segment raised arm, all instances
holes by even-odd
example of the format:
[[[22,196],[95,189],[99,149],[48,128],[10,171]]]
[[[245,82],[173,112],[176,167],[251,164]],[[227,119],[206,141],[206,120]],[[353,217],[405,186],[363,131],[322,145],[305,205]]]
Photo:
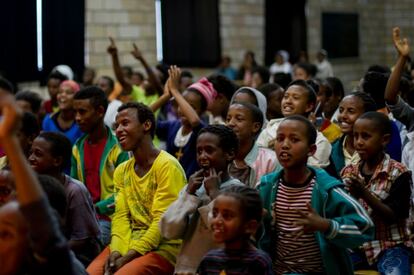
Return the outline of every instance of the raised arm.
[[[3,118],[0,124],[0,141],[7,155],[15,181],[18,200],[21,206],[29,205],[31,203],[40,201],[45,196],[34,172],[29,165],[29,164],[24,155],[17,136],[17,132],[21,123],[22,112],[11,95],[4,95],[0,97],[0,102]]]
[[[168,79],[165,86],[164,87],[164,91],[162,95],[152,104],[151,104],[150,108],[154,113],[170,100],[171,96],[169,89],[169,83],[170,79]]]
[[[393,42],[398,54],[398,58],[394,69],[391,74],[386,86],[385,95],[385,99],[387,103],[393,105],[397,103],[398,97],[399,85],[403,69],[406,62],[409,56],[410,49],[409,44],[407,38],[401,39],[400,34],[400,29],[397,27],[393,29]]]
[[[132,89],[132,85],[125,79],[119,60],[118,54],[118,50],[115,43],[114,38],[110,37],[109,36],[110,44],[107,49],[107,51],[111,56],[113,68],[117,81],[120,83],[123,88],[124,92],[129,93],[127,94],[131,93]]]
[[[163,88],[161,83],[158,78],[155,74],[152,69],[148,64],[142,53],[139,49],[135,43],[133,43],[133,51],[131,51],[131,54],[138,60],[139,60],[145,69],[147,73],[149,82],[158,93],[159,95],[163,94]]]
[[[178,67],[174,66],[171,66],[169,70],[169,90],[171,94],[175,99],[177,103],[180,108],[182,113],[187,119],[193,128],[198,126],[201,122],[200,118],[197,113],[193,108],[185,99],[182,95],[179,90],[179,85],[180,81],[181,71]]]

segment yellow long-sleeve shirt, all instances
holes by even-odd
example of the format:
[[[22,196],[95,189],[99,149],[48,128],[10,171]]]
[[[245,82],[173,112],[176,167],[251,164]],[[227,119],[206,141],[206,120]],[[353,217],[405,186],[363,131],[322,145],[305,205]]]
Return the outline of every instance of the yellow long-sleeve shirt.
[[[174,240],[172,241],[162,238],[160,233],[158,224],[161,217],[171,203],[177,199],[179,192],[185,184],[186,180],[184,171],[176,158],[162,150],[155,160],[151,168],[143,177],[139,177],[134,171],[135,159],[133,158],[123,163],[116,168],[114,175],[114,182],[116,194],[115,203],[115,212],[112,219],[111,242],[110,247],[111,251],[118,251],[122,255],[126,254],[128,250],[134,250],[143,255],[152,251],[162,256],[174,265],[181,243],[181,241]]]

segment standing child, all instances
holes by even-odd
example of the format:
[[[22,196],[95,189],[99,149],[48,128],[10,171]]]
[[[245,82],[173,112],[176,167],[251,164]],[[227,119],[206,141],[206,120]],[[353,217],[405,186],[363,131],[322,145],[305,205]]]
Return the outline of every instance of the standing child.
[[[280,163],[284,167],[280,171],[264,176],[259,187],[260,194],[264,202],[264,207],[268,213],[265,223],[265,233],[260,243],[261,247],[270,253],[273,263],[275,274],[297,273],[302,274],[353,274],[352,264],[347,248],[353,248],[371,239],[374,230],[372,221],[361,206],[343,190],[344,184],[338,180],[328,175],[324,170],[307,167],[307,160],[315,151],[316,130],[310,121],[303,117],[294,115],[289,117],[282,121],[278,128],[275,144],[275,150]]]
[[[114,187],[113,178],[116,167],[128,159],[128,154],[122,150],[110,128],[104,124],[104,117],[108,102],[105,94],[99,87],[90,86],[79,91],[74,98],[74,108],[76,112],[76,122],[85,134],[78,139],[72,150],[71,173],[72,177],[84,183],[91,195],[99,215],[99,222],[102,234],[103,244],[108,244],[110,240],[110,216],[115,210],[109,206],[114,202]]]
[[[250,240],[250,236],[254,235],[261,222],[262,218],[263,208],[261,198],[257,190],[243,186],[231,186],[221,191],[219,195],[214,201],[214,205],[212,211],[211,225],[213,232],[213,238],[216,243],[224,243],[224,248],[209,251],[202,261],[198,270],[198,274],[203,275],[225,274],[229,275],[244,274],[267,275],[273,274],[271,258],[265,253],[253,246]]]
[[[228,127],[221,125],[210,125],[200,131],[197,141],[197,161],[202,169],[193,174],[190,178],[187,185],[181,190],[179,197],[168,209],[162,218],[160,223],[161,233],[166,239],[183,239],[183,244],[180,251],[175,268],[175,274],[195,274],[200,262],[202,258],[210,249],[215,247],[212,237],[211,230],[208,224],[208,214],[212,207],[212,202],[218,194],[220,189],[232,185],[242,185],[240,181],[231,177],[228,172],[228,164],[232,162],[238,149],[238,142],[235,133]]]
[[[390,158],[384,151],[391,135],[391,122],[387,116],[378,112],[368,112],[359,117],[354,126],[354,145],[360,156],[361,160],[356,164],[350,165],[344,168],[341,175],[349,191],[363,206],[370,215],[375,225],[375,236],[373,241],[364,243],[363,248],[366,258],[365,262],[382,274],[411,274],[411,265],[410,261],[412,245],[407,224],[410,207],[411,185],[411,174],[404,165]]]
[[[235,102],[230,107],[227,116],[227,126],[231,128],[237,136],[239,143],[239,149],[234,159],[230,164],[228,169],[231,176],[238,179],[245,184],[253,188],[257,186],[260,181],[260,178],[264,175],[273,172],[277,166],[277,160],[274,151],[267,148],[259,147],[255,142],[258,134],[259,134],[263,124],[263,115],[259,108],[252,104],[241,102]]]

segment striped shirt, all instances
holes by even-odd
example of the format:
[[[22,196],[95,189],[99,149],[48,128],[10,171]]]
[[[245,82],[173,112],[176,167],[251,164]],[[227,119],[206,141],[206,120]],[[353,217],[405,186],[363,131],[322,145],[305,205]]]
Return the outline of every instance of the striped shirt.
[[[295,239],[299,229],[292,224],[301,217],[297,210],[308,212],[306,203],[311,201],[312,191],[315,184],[315,175],[312,175],[305,183],[299,186],[290,184],[283,181],[283,176],[280,180],[276,200],[273,204],[272,210],[275,232],[277,235],[276,256],[274,262],[274,270],[276,274],[293,273],[323,272],[323,265],[320,250],[314,233],[305,233]]]

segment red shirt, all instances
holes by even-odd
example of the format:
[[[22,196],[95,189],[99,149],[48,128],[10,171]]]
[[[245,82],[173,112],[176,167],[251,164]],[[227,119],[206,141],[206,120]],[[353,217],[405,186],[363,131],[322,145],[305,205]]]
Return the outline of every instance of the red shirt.
[[[89,139],[87,139],[84,144],[84,156],[85,178],[85,182],[86,186],[90,193],[92,197],[93,203],[95,203],[101,200],[100,171],[100,164],[102,155],[106,144],[107,139],[106,137],[98,141],[99,142],[95,144],[90,143]]]

